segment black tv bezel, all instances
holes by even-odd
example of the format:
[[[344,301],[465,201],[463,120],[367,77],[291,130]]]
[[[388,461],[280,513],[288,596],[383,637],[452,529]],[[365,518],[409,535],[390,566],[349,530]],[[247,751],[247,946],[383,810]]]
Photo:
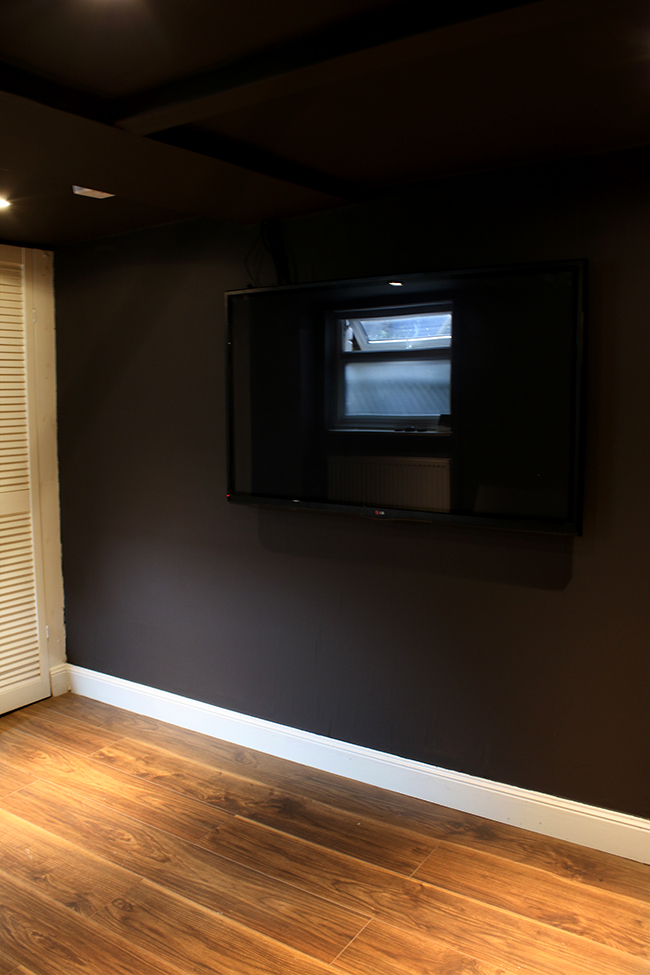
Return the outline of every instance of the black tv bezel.
[[[225,291],[226,334],[227,501],[234,504],[297,511],[314,511],[360,517],[377,521],[399,521],[530,532],[559,535],[582,535],[584,479],[586,382],[586,343],[585,339],[588,262],[582,259],[519,264],[493,265],[468,268],[344,279],[315,281],[298,284],[239,289]],[[228,301],[236,296],[269,293],[363,287],[386,286],[391,280],[420,285],[430,281],[451,282],[466,278],[500,274],[553,273],[572,269],[577,279],[574,293],[572,359],[572,398],[571,485],[569,501],[571,516],[568,520],[483,514],[427,511],[287,498],[239,493],[233,488],[234,466],[233,369],[231,324]],[[396,306],[402,307],[404,303],[397,300]]]

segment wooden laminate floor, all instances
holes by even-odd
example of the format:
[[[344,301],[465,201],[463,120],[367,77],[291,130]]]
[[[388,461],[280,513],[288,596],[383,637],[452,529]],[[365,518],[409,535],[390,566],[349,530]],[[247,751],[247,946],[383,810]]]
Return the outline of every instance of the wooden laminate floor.
[[[342,975],[523,975],[650,975],[650,867],[351,782],[69,694],[0,717],[0,975]]]

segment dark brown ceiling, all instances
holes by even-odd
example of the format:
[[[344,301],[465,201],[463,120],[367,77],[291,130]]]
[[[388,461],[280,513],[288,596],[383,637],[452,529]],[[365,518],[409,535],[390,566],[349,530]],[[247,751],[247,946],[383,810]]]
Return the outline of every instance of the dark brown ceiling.
[[[425,5],[405,0],[241,0],[230,4],[204,0],[6,0],[0,6],[0,192],[12,199],[12,207],[0,212],[0,237],[8,241],[47,244],[86,239],[198,214],[252,222],[306,212],[382,194],[408,181],[650,143],[650,5],[644,0],[542,0],[538,2],[441,2]],[[73,182],[117,194],[102,202],[72,196]]]
[[[277,45],[308,36],[324,28],[351,21],[354,17],[389,5],[390,0],[286,0],[239,0],[227,3],[210,0],[26,0],[3,0],[1,11],[2,33],[0,53],[4,60],[67,85],[105,97],[126,96],[223,64],[234,62]]]

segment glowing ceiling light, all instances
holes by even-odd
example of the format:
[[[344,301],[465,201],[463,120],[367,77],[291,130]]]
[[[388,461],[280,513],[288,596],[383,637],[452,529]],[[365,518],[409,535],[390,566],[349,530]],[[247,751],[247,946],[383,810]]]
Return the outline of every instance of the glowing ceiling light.
[[[396,287],[403,286],[403,282],[395,280],[390,280],[392,281],[388,281],[388,285]]]
[[[3,198],[0,198],[0,208],[7,208],[11,206],[11,202]]]

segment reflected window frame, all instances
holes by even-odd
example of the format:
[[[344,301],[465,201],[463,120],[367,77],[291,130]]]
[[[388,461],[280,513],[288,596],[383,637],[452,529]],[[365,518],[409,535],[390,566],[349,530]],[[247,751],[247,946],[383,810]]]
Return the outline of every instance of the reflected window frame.
[[[449,434],[452,430],[450,413],[427,415],[356,415],[346,413],[346,390],[345,363],[381,362],[444,361],[449,362],[451,403],[453,323],[453,310],[451,302],[442,303],[381,308],[340,310],[333,315],[336,334],[336,379],[335,414],[332,418],[334,430]],[[397,319],[420,318],[433,315],[451,316],[451,336],[421,340],[414,346],[412,341],[368,342],[361,323],[373,319]]]

